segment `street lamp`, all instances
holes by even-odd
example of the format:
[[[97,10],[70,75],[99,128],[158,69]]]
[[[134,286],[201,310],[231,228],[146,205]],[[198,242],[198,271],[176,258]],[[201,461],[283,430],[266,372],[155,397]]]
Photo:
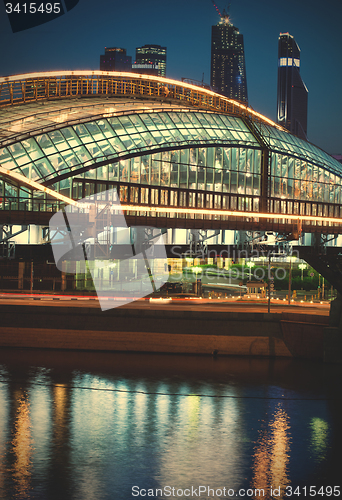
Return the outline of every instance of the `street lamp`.
[[[196,274],[196,278],[198,273],[199,274],[201,271],[202,273],[202,268],[200,267],[193,267],[191,268],[192,272]]]
[[[289,256],[289,276],[288,293],[288,303],[290,306],[291,302],[291,292],[292,274],[292,260],[295,261],[297,257]]]
[[[251,281],[251,268],[255,266],[255,263],[250,261],[246,263],[247,267],[249,267],[249,281]]]
[[[192,267],[192,272],[196,275],[195,292],[198,297],[200,294],[201,289],[200,280],[198,280],[197,275],[202,272],[202,268],[197,266],[196,267]]]
[[[307,264],[303,263],[300,263],[298,266],[300,270],[301,268],[301,277],[302,285],[301,289],[303,290],[303,273],[304,269],[308,268],[307,267]]]

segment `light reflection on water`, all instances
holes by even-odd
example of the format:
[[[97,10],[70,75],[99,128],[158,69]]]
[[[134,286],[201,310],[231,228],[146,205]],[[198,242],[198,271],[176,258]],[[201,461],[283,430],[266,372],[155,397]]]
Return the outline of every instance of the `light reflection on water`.
[[[100,353],[49,353],[29,351],[0,351],[0,497],[4,499],[83,500],[132,500],[131,489],[135,484],[142,488],[162,488],[168,485],[183,489],[205,485],[215,489],[224,487],[237,490],[241,488],[264,489],[265,495],[254,494],[253,498],[270,498],[270,487],[281,488],[277,498],[284,499],[287,486],[340,483],[335,457],[340,455],[341,435],[339,422],[341,403],[336,401],[339,382],[342,371],[341,367],[291,360],[249,360],[245,358],[206,358]]]

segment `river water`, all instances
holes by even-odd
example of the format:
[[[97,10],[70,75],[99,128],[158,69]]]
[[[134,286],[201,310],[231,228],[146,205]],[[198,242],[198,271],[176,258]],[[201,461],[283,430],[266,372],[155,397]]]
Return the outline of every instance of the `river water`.
[[[341,393],[342,365],[331,365],[306,360],[183,356],[22,350],[0,350],[0,499],[83,500],[127,500],[137,498],[266,498],[307,498],[317,492],[316,498],[338,497],[341,483]]]

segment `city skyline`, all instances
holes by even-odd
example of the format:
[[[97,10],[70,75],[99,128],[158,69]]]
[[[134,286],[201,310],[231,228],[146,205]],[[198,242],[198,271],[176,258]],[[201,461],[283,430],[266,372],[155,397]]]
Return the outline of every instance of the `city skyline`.
[[[136,47],[151,43],[159,44],[168,48],[168,66],[167,77],[176,79],[187,78],[202,80],[209,84],[210,70],[211,26],[217,24],[219,17],[210,0],[181,2],[177,0],[172,9],[159,3],[156,10],[156,0],[147,1],[142,5],[134,0],[130,4],[131,10],[119,4],[104,0],[97,11],[90,0],[81,0],[77,6],[65,15],[47,24],[18,33],[13,34],[6,16],[0,16],[0,45],[2,49],[0,60],[0,76],[38,71],[67,70],[97,70],[103,47],[117,46],[126,48],[128,54],[133,54]],[[328,0],[323,11],[318,1],[303,0],[299,5],[293,0],[286,3],[286,9],[279,3],[269,0],[256,4],[250,0],[243,0],[238,3],[232,3],[230,11],[232,22],[243,33],[247,73],[249,104],[259,112],[276,121],[277,99],[277,54],[279,33],[288,32],[293,35],[302,51],[302,62],[301,75],[309,89],[308,140],[332,154],[339,154],[342,150],[340,135],[340,116],[342,109],[339,91],[342,71],[338,64],[342,38],[339,28],[339,18],[342,11],[342,5],[332,0]],[[314,33],[323,33],[320,43],[313,43]],[[219,8],[223,10],[224,5],[218,4]]]

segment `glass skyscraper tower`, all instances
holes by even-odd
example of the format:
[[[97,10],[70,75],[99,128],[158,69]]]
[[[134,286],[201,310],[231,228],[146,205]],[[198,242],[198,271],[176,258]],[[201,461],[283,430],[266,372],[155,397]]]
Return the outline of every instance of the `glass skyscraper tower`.
[[[239,31],[237,27],[233,26],[227,14],[224,11],[218,24],[212,27],[211,50],[211,86],[218,92],[230,98],[247,102],[247,89],[244,50],[243,35]]]
[[[167,48],[159,45],[144,45],[144,46],[136,48],[136,60],[134,66],[136,70],[140,68],[140,72],[144,74],[144,69],[146,70],[150,67],[149,73],[164,77],[166,76],[166,58]]]
[[[300,75],[300,50],[293,36],[288,33],[281,33],[279,37],[278,48],[278,77],[277,100],[277,119],[278,123],[300,138],[307,139],[307,111],[308,91]]]

